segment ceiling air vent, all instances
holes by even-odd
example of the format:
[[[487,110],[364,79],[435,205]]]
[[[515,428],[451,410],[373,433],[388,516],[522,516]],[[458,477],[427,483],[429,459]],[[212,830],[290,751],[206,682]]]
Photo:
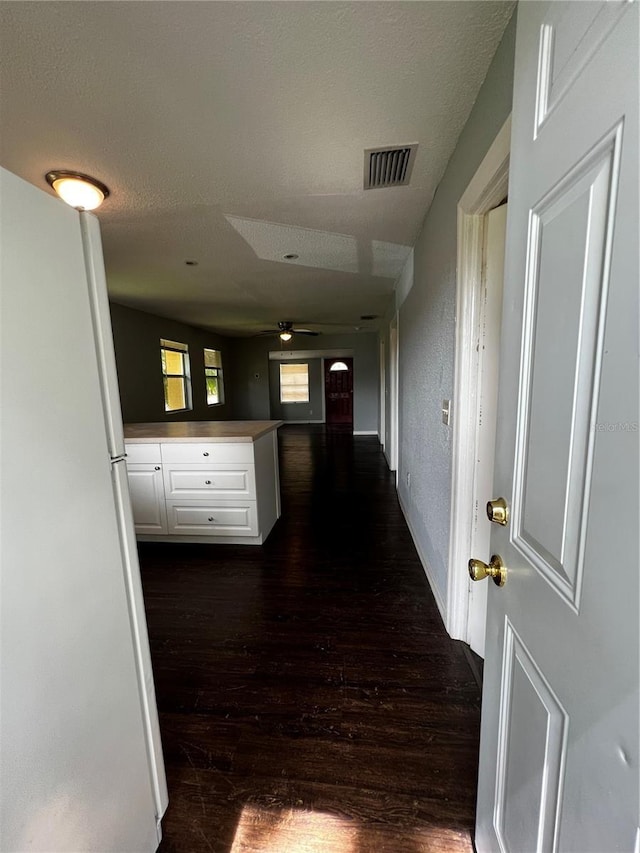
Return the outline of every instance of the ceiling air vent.
[[[396,186],[403,186],[409,184],[418,143],[401,146],[396,146],[379,149],[366,149],[364,153],[364,189],[380,188]]]

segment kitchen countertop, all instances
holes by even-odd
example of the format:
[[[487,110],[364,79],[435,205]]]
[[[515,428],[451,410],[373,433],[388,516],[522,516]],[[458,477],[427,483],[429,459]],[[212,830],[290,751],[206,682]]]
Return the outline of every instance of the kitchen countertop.
[[[253,442],[282,425],[284,421],[259,421],[222,421],[137,423],[124,425],[124,437],[126,442],[133,443],[181,442],[219,442],[224,443]]]

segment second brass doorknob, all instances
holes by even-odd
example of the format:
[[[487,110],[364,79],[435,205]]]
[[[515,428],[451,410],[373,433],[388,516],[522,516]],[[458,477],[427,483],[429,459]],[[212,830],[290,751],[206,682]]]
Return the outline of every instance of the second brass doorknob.
[[[468,569],[470,577],[474,581],[480,581],[487,577],[491,577],[497,586],[502,587],[506,583],[507,575],[507,570],[500,556],[498,555],[493,555],[489,564],[476,559],[470,559],[468,563]]]

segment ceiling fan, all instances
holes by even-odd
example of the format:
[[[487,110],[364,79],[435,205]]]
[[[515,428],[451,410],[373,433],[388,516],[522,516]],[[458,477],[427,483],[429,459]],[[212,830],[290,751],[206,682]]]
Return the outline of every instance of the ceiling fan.
[[[294,323],[291,321],[281,321],[277,323],[278,328],[274,329],[262,330],[259,334],[263,336],[272,335],[278,335],[282,341],[289,341],[294,334],[298,335],[317,336],[319,333],[308,329],[294,328]]]

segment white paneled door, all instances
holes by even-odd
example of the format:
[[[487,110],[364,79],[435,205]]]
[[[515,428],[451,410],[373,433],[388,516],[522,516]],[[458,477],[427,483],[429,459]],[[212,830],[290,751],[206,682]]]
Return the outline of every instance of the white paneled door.
[[[501,556],[507,568],[507,583],[501,588],[488,579],[489,593],[476,842],[478,851],[545,851],[633,851],[638,829],[638,218],[638,3],[606,2],[519,3],[494,494],[486,498],[505,497],[510,512],[507,525],[492,524],[491,552]]]

